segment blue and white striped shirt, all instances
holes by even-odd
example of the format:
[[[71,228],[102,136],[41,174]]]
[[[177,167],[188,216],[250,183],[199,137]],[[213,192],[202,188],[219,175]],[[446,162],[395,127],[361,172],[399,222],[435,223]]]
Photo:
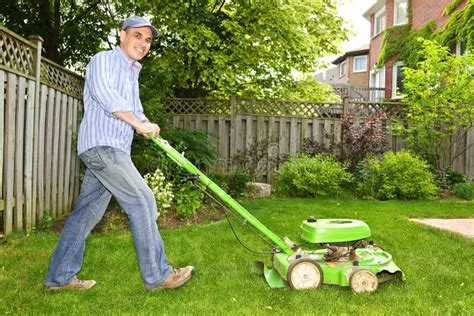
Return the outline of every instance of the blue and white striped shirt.
[[[131,61],[119,46],[114,49],[98,53],[91,60],[86,69],[84,93],[84,115],[80,126],[78,140],[78,153],[80,154],[89,149],[98,146],[111,146],[130,153],[134,132],[134,128],[124,121],[114,116],[112,112],[133,112],[138,119],[146,120],[139,97],[138,77],[142,66],[136,61]]]

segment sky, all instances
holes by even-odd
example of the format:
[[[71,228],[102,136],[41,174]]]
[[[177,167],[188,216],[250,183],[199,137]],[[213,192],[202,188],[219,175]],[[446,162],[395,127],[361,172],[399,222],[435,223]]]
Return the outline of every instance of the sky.
[[[349,35],[349,40],[341,44],[341,48],[342,52],[358,48],[370,43],[370,22],[364,18],[363,15],[377,0],[342,0],[343,4],[339,5],[339,13],[347,22],[349,29],[353,30],[353,33]],[[341,55],[333,55],[322,58],[322,60],[329,63]]]
[[[339,12],[340,16],[344,18],[350,26],[350,29],[354,30],[354,34],[350,35],[349,41],[343,43],[342,46],[343,50],[345,51],[357,48],[369,43],[370,39],[370,25],[369,21],[364,18],[363,15],[377,0],[345,0],[345,4],[339,6]]]

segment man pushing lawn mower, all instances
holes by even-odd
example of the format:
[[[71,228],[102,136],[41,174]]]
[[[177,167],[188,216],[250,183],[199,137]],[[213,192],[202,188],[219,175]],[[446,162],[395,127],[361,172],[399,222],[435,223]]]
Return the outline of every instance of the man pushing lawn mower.
[[[48,274],[44,282],[46,289],[52,290],[75,289],[87,289],[96,285],[94,280],[80,280],[75,276],[81,269],[86,237],[103,215],[112,195],[116,198],[129,217],[138,260],[145,287],[149,290],[180,287],[190,279],[194,268],[190,266],[176,270],[169,266],[157,225],[157,208],[153,194],[131,161],[130,152],[134,130],[148,138],[172,160],[190,173],[196,185],[222,206],[226,212],[251,225],[257,234],[272,243],[271,266],[267,266],[261,261],[258,266],[271,288],[280,288],[288,286],[296,290],[315,289],[324,284],[347,286],[355,293],[372,292],[377,290],[379,284],[396,278],[404,280],[404,274],[392,259],[392,255],[368,239],[371,235],[370,227],[362,221],[349,219],[321,219],[310,216],[300,225],[302,244],[319,245],[320,249],[304,249],[286,237],[280,238],[211,180],[166,141],[158,136],[160,128],[146,119],[139,99],[138,88],[138,74],[141,67],[138,62],[149,52],[152,37],[157,37],[157,31],[146,19],[133,16],[125,20],[120,35],[120,47],[95,55],[87,67],[84,94],[84,117],[79,130],[78,152],[86,168],[80,195],[74,210],[66,222],[63,233],[51,260]]]
[[[160,130],[159,126],[148,121],[145,115],[139,98],[138,78],[141,67],[139,61],[148,53],[153,38],[158,36],[157,29],[142,17],[132,16],[124,20],[120,34],[120,46],[115,49],[98,53],[91,60],[86,69],[84,93],[84,115],[79,129],[78,146],[78,153],[86,168],[80,194],[73,211],[66,221],[62,234],[50,262],[48,272],[44,284],[47,290],[57,291],[67,289],[89,289],[97,283],[93,280],[81,280],[76,277],[82,266],[86,238],[94,226],[101,220],[113,195],[126,213],[129,219],[140,270],[145,288],[149,290],[180,287],[190,280],[195,267],[172,268],[168,263],[163,244],[157,225],[157,206],[152,192],[146,184],[131,160],[130,154],[134,130],[145,137],[157,136]]]

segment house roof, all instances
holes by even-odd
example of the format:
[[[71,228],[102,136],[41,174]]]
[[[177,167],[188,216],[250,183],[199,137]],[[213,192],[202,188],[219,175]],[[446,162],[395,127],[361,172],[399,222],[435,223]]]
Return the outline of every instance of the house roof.
[[[336,65],[340,63],[350,56],[354,56],[368,54],[369,52],[369,46],[368,44],[361,47],[345,52],[344,55],[340,56],[333,61],[331,63]]]
[[[373,14],[377,13],[380,9],[382,9],[385,4],[386,4],[386,0],[377,0],[377,2],[372,5],[363,15],[370,23],[370,18]]]

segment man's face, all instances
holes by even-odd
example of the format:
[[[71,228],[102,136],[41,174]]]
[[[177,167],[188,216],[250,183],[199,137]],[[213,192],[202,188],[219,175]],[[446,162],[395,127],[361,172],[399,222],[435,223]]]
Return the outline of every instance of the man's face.
[[[148,52],[150,48],[152,39],[152,32],[149,27],[133,28],[131,27],[126,30],[122,30],[120,33],[120,46],[126,55],[132,60],[137,61],[142,59]]]

